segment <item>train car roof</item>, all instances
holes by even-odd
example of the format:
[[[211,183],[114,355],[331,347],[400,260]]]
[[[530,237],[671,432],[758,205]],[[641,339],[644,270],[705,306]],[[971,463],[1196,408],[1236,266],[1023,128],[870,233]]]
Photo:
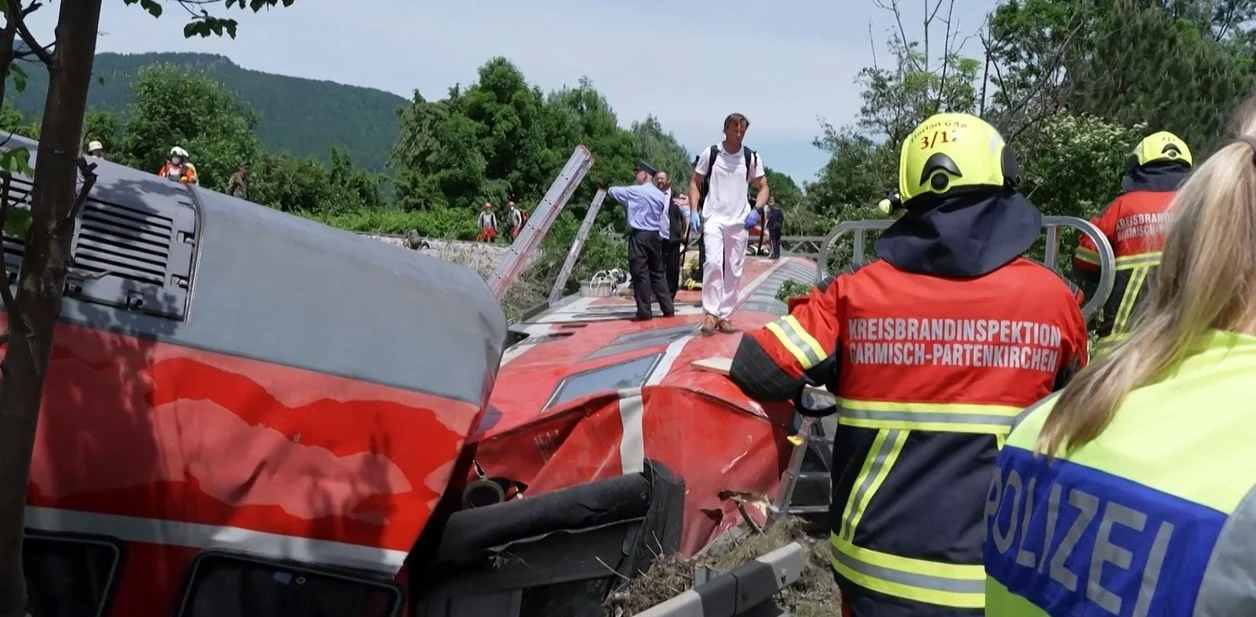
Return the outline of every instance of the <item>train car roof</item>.
[[[572,295],[510,327],[518,342],[507,349],[489,407],[478,430],[479,436],[499,434],[527,424],[596,393],[652,386],[694,388],[691,379],[728,381],[708,376],[695,377],[681,357],[733,356],[740,335],[698,336],[696,330],[703,316],[698,292],[682,291],[677,296],[676,317],[643,322],[629,321],[636,311],[630,298],[583,298]],[[786,280],[809,282],[816,278],[815,263],[790,256],[777,261],[747,257],[735,320],[742,328],[753,328],[787,312],[787,305],[775,297]],[[730,385],[719,392],[729,405],[753,409],[755,404]]]
[[[98,179],[80,221],[74,249],[75,262],[84,268],[111,269],[106,276],[79,282],[64,304],[62,320],[159,339],[171,343],[369,381],[479,404],[486,396],[507,338],[505,314],[483,279],[472,270],[199,187],[189,186],[96,158]],[[6,267],[16,267],[12,253],[22,254],[21,244],[5,240]],[[9,143],[30,147],[34,167],[36,142],[14,135]]]

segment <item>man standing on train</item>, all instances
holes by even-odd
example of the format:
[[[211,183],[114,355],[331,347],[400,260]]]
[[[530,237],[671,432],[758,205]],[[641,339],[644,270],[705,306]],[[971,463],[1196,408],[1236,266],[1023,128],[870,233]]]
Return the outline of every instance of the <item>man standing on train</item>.
[[[743,140],[750,122],[742,114],[732,113],[724,121],[724,140],[699,155],[690,184],[690,201],[701,209],[704,225],[703,238],[705,262],[703,271],[702,304],[706,315],[700,330],[705,334],[736,331],[729,319],[736,305],[748,238],[746,222],[751,210],[748,187],[753,184],[758,189],[752,206],[759,210],[769,200],[770,194],[762,161],[756,152],[744,146]]]
[[[652,166],[642,162],[636,166],[636,184],[632,186],[609,187],[608,195],[625,206],[627,211],[629,266],[636,307],[635,321],[643,321],[653,319],[652,302],[657,302],[664,317],[674,317],[674,306],[667,286],[663,255],[663,237],[667,235],[664,192],[659,189],[652,180],[656,172]]]
[[[1159,264],[1169,219],[1168,208],[1178,187],[1190,172],[1193,162],[1192,154],[1186,143],[1172,133],[1161,131],[1144,138],[1127,159],[1121,194],[1091,221],[1107,238],[1116,257],[1115,285],[1103,309],[1103,322],[1098,326],[1099,341],[1096,354],[1105,352],[1126,338],[1150,280]],[[1074,256],[1074,269],[1092,289],[1097,286],[1099,260],[1094,243],[1083,235]]]
[[[849,617],[977,617],[983,615],[985,576],[982,561],[985,501],[997,453],[1020,411],[1063,385],[1087,360],[1087,332],[1074,291],[1058,274],[1021,255],[1035,243],[1043,220],[1038,210],[1015,190],[1019,175],[1014,156],[994,127],[969,114],[938,114],[924,121],[902,144],[899,191],[905,212],[876,243],[877,260],[824,282],[806,297],[792,302],[790,314],[742,337],[729,376],[749,396],[760,401],[799,401],[805,385],[822,385],[837,396],[841,408],[803,411],[813,416],[838,412],[833,453],[845,453],[832,462],[831,563],[841,591],[843,614]]]

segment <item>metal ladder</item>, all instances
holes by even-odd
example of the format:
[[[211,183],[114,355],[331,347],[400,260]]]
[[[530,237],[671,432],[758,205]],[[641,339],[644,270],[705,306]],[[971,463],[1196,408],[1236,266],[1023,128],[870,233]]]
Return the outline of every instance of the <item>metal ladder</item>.
[[[488,283],[497,300],[501,300],[521,273],[535,251],[539,249],[542,241],[563,208],[594,163],[594,157],[584,145],[579,145],[534,211],[517,238],[512,243],[503,259],[489,278]]]
[[[599,189],[592,201],[570,248],[565,261],[559,272],[548,297],[548,301],[552,306],[562,298],[562,293],[569,278],[572,273],[589,234],[594,224],[597,215],[607,195],[607,189]]]

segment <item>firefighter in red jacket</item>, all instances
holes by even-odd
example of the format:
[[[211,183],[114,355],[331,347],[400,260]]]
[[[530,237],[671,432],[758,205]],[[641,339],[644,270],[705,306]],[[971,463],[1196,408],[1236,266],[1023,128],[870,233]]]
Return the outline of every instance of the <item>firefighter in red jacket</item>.
[[[846,617],[983,616],[985,578],[982,551],[986,499],[996,455],[1020,411],[1063,385],[1087,360],[1087,334],[1073,287],[1054,271],[1021,256],[1037,239],[1042,221],[1040,211],[1015,190],[1018,174],[1015,159],[994,127],[969,114],[938,114],[918,126],[902,145],[898,196],[906,213],[876,242],[877,260],[828,280],[792,306],[790,314],[742,337],[729,376],[752,398],[765,401],[799,400],[805,384],[822,385],[837,396],[838,407],[808,414],[838,413],[834,450],[848,458],[832,463],[831,558]]]
[[[1106,236],[1116,257],[1115,285],[1103,310],[1104,318],[1098,329],[1100,338],[1096,353],[1102,353],[1126,338],[1141,297],[1159,264],[1168,221],[1168,208],[1177,188],[1184,180],[1193,165],[1192,154],[1183,140],[1168,132],[1158,132],[1143,139],[1127,160],[1121,194],[1091,222]],[[1074,270],[1087,283],[1093,285],[1097,282],[1099,261],[1094,244],[1084,235],[1074,255]]]

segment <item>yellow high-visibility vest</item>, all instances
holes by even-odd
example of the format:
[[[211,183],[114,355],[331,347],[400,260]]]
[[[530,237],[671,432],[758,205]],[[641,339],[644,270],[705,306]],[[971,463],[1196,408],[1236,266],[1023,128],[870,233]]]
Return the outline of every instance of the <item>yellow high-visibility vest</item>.
[[[1188,358],[1162,381],[1135,390],[1125,399],[1114,419],[1097,439],[1049,462],[1032,448],[1055,401],[1052,396],[1028,410],[1000,453],[987,501],[984,558],[986,574],[986,614],[991,617],[1056,617],[1087,615],[1214,617],[1256,615],[1256,337],[1214,331],[1197,344]]]

